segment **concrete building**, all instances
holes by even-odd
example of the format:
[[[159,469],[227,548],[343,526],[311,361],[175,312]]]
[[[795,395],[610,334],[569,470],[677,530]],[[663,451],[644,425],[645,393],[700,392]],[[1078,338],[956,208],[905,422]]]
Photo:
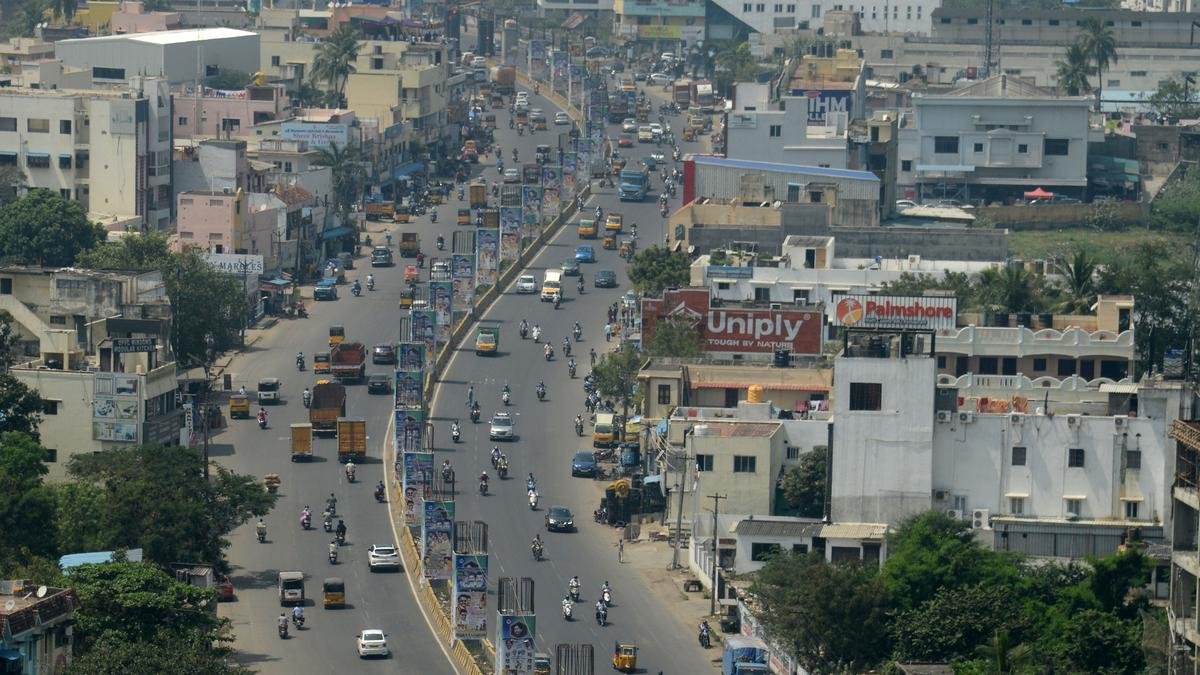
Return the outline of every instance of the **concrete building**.
[[[173,86],[194,81],[199,77],[214,75],[224,69],[244,72],[258,62],[260,54],[258,33],[228,28],[201,28],[62,40],[55,43],[55,55],[67,65],[91,68],[94,80],[99,83],[123,82],[136,75],[161,76]]]
[[[102,225],[135,216],[143,227],[165,229],[170,223],[173,205],[171,191],[171,97],[165,79],[134,76],[124,88],[111,90],[0,89],[0,163],[22,167],[28,188],[47,188],[80,202]]]
[[[781,410],[796,413],[809,413],[819,417],[822,400],[827,402],[832,385],[832,370],[818,360],[793,363],[791,368],[766,367],[761,365],[741,364],[718,357],[700,358],[651,358],[638,373],[639,386],[649,394],[644,397],[640,414],[646,420],[668,419],[678,407],[713,407],[736,408],[739,402],[748,400],[751,387],[757,387],[763,398]]]
[[[39,62],[54,57],[54,44],[29,37],[14,37],[8,42],[0,43],[0,69],[9,73],[20,70],[23,64]]]
[[[1087,195],[1088,143],[1103,141],[1102,120],[1092,117],[1090,96],[1064,97],[1022,79],[1002,74],[944,94],[914,94],[911,124],[901,120],[899,154],[898,192],[910,187],[921,201],[945,198],[993,201],[1020,200],[1024,192],[1040,187],[1052,192],[1082,198]]]
[[[175,138],[227,137],[242,137],[253,134],[255,126],[275,120],[283,120],[292,117],[291,99],[282,85],[250,85],[239,91],[222,91],[204,87],[199,91],[192,85],[186,85],[175,95],[173,127]]]
[[[844,113],[851,120],[863,118],[866,99],[864,69],[864,60],[853,49],[838,49],[831,57],[808,54],[788,61],[777,78],[771,82],[771,100],[781,102],[790,97],[804,99],[800,101],[792,101],[807,111],[808,119],[817,124],[826,123],[831,114]]]
[[[706,39],[705,30],[706,3],[701,0],[613,0],[614,35],[622,39],[648,45],[657,52],[670,51],[677,54],[701,43]]]
[[[821,125],[809,125],[808,98],[787,97],[779,101],[777,109],[768,109],[766,101],[757,102],[748,109],[739,107],[726,115],[727,157],[731,159],[749,160],[826,168],[846,169],[849,165],[848,116],[843,113],[830,114]]]
[[[182,28],[181,14],[171,11],[148,11],[142,2],[133,0],[125,0],[120,3],[120,9],[112,15],[110,27],[112,35],[166,31]]]
[[[209,253],[250,253],[246,248],[247,234],[245,230],[246,197],[243,190],[227,190],[220,191],[191,191],[178,193],[177,237],[175,241],[177,248],[198,247]]]
[[[243,140],[227,140],[205,139],[195,143],[183,143],[176,149],[173,165],[174,185],[176,193],[200,190],[262,192],[269,188],[264,175],[270,167],[261,165],[256,169],[254,161],[248,155],[247,142]]]
[[[1066,45],[1074,42],[1081,33],[1086,19],[1093,18],[1100,20],[1108,27],[1117,45],[1151,45],[1189,47],[1194,44],[1190,29],[1191,21],[1200,19],[1200,14],[1188,12],[1151,12],[1120,9],[1089,9],[1082,12],[1072,8],[1064,7],[1060,9],[995,9],[993,39],[996,43],[1034,45]],[[987,30],[985,9],[940,7],[932,12],[932,36],[937,39],[957,43],[983,43]]]
[[[9,74],[0,75],[0,86],[7,87],[38,89],[73,89],[77,90],[90,89],[92,85],[92,77],[90,69],[77,68],[64,66],[61,61],[50,58],[9,67]]]
[[[614,8],[614,0],[598,0],[594,2],[587,0],[537,0],[538,17],[555,16],[559,14],[567,15],[575,12],[579,12],[585,15],[593,15],[600,16],[607,12],[612,12]]]
[[[73,656],[73,616],[80,603],[73,589],[53,588],[42,586],[30,580],[0,580],[0,658],[4,663],[4,672],[16,675],[37,675],[64,671],[70,666]]]
[[[361,118],[376,119],[381,131],[401,124],[400,136],[404,143],[418,142],[427,147],[440,147],[447,116],[449,61],[447,46],[443,44],[375,41],[366,44],[357,61],[355,69],[347,80],[346,93],[347,105]]]
[[[735,0],[716,0],[715,4],[750,30],[763,34],[788,33],[798,30],[823,31],[824,35],[854,34],[838,27],[849,18],[853,19],[857,29],[866,33],[930,35],[933,11],[941,7],[941,0],[917,0],[905,5],[874,2],[859,4],[826,3],[822,0],[802,0],[785,3],[746,3]]]
[[[1200,672],[1200,562],[1200,422],[1180,420],[1173,422],[1170,434],[1174,442],[1175,476],[1172,488],[1173,527],[1168,617],[1171,630],[1173,653],[1177,660],[1172,671],[1194,675]]]
[[[171,313],[159,273],[98,272],[72,269],[55,270],[13,267],[0,270],[0,308],[12,316],[19,331],[22,357],[9,372],[44,400],[41,442],[49,451],[49,479],[64,480],[66,462],[75,454],[140,443],[177,443],[184,418],[176,403],[176,369],[169,343]]]

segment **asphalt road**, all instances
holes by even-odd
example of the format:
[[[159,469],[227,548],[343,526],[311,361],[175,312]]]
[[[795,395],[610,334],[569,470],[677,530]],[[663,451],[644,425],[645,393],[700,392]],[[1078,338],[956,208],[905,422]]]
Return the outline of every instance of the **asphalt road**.
[[[599,239],[584,242],[595,246],[598,262],[581,264],[586,280],[586,294],[579,296],[574,278],[564,280],[565,297],[558,311],[534,295],[517,295],[510,287],[482,319],[501,324],[500,353],[495,357],[476,357],[471,339],[456,353],[441,381],[432,408],[439,463],[450,457],[459,480],[456,510],[459,520],[485,520],[489,526],[491,584],[500,576],[533,577],[539,647],[551,652],[557,643],[593,643],[599,668],[607,670],[611,644],[618,639],[638,642],[642,672],[691,673],[712,672],[710,658],[697,645],[693,634],[668,609],[654,602],[644,591],[638,574],[617,561],[616,530],[591,522],[605,483],[570,477],[570,458],[577,449],[591,449],[590,437],[576,437],[572,419],[583,410],[582,376],[587,372],[589,347],[600,353],[617,343],[606,344],[603,329],[605,310],[630,288],[624,266],[616,251],[602,250]],[[627,227],[637,222],[641,247],[661,240],[664,226],[656,201],[619,203],[612,188],[598,190],[586,208],[623,213]],[[498,444],[510,459],[510,480],[499,482],[489,463],[488,417],[503,406],[499,395],[506,381],[512,388],[517,441]],[[579,241],[574,226],[563,229],[527,270],[540,280],[544,270],[572,257]],[[507,161],[514,142],[523,160],[538,142],[538,136],[515,137],[507,128],[508,110],[498,112],[498,139]],[[577,532],[547,533],[544,527],[545,509],[553,505],[567,505],[576,514]],[[544,361],[541,346],[519,338],[518,328],[521,318],[540,325],[557,350],[553,362]],[[583,326],[584,340],[574,347],[580,378],[569,379],[561,342],[577,320]],[[562,619],[560,603],[572,575],[580,575],[583,601],[575,607],[575,620],[568,624]],[[613,584],[615,605],[609,612],[607,628],[596,625],[593,607],[605,579]],[[542,497],[538,510],[531,512],[526,499],[524,477],[534,471]],[[599,268],[617,271],[619,286],[614,289],[595,289],[591,284]],[[479,424],[471,425],[464,406],[471,385],[484,413]],[[546,560],[534,563],[528,544],[538,532],[546,543]],[[450,443],[449,423],[457,417],[465,421],[463,443]],[[479,496],[475,479],[485,469],[492,477],[490,496]],[[631,162],[655,151],[652,143],[621,151]],[[535,384],[543,379],[549,392],[544,402],[536,401]],[[541,97],[532,97],[531,107],[553,108]],[[620,128],[609,126],[609,133],[614,139]],[[673,128],[680,126],[678,117],[671,119]],[[662,181],[655,177],[656,195]]]

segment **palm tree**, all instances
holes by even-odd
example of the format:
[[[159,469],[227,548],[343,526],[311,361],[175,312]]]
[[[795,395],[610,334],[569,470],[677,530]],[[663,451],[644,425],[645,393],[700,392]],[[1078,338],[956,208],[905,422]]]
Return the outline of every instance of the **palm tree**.
[[[340,211],[346,212],[357,202],[364,185],[366,177],[362,163],[362,153],[358,145],[352,144],[338,146],[336,142],[331,142],[328,147],[318,148],[319,155],[315,163],[322,166],[329,166],[332,170],[332,187],[335,198],[335,206]]]
[[[66,23],[70,23],[78,7],[78,0],[51,0],[50,7],[53,13],[53,17],[57,18],[62,17]]]
[[[1006,630],[1001,629],[996,631],[992,638],[985,644],[976,646],[976,654],[987,661],[992,673],[999,675],[1007,675],[1014,672],[1028,664],[1032,652],[1029,646],[1024,644],[1012,644],[1012,639]]]
[[[1000,270],[992,268],[980,272],[976,280],[976,299],[983,307],[1010,312],[1018,312],[1031,311],[1035,304],[1035,293],[1031,277],[1022,266],[1010,265]]]
[[[335,105],[340,105],[348,76],[355,71],[355,63],[362,45],[358,41],[357,31],[348,24],[344,24],[319,45],[313,63],[312,74],[315,79],[326,83],[331,94],[331,98]]]
[[[1089,56],[1079,41],[1067,46],[1064,60],[1056,63],[1057,68],[1056,77],[1057,83],[1060,90],[1070,96],[1078,96],[1091,90],[1091,86],[1088,77],[1093,74]]]
[[[1067,313],[1083,313],[1090,309],[1095,300],[1096,294],[1095,275],[1097,271],[1097,265],[1095,259],[1084,248],[1076,248],[1069,262],[1061,264],[1059,272],[1064,279],[1064,289],[1065,296],[1060,303],[1058,309]]]
[[[1098,79],[1096,89],[1096,111],[1100,111],[1102,87],[1104,72],[1109,66],[1118,62],[1118,58],[1115,35],[1102,21],[1095,17],[1090,17],[1084,23],[1078,39],[1083,50],[1093,62]]]

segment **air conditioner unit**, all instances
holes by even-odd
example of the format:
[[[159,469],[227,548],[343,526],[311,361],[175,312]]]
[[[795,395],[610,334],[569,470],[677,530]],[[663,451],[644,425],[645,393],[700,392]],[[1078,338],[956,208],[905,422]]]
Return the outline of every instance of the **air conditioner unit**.
[[[959,422],[965,424],[973,423],[974,419],[974,413],[968,412],[960,412],[958,418]]]
[[[911,266],[918,266],[921,261],[921,256],[913,254],[908,256],[908,264]]]
[[[782,308],[782,303],[769,303],[769,308],[772,310],[781,310]]]
[[[1018,425],[1022,424],[1025,416],[1019,413],[1015,413],[1010,415],[1010,423],[1014,425]]]
[[[1081,424],[1080,415],[1076,415],[1067,415],[1067,422],[1068,426],[1072,427],[1076,427]]]
[[[942,423],[949,423],[953,420],[952,416],[954,414],[950,411],[937,411],[937,422]]]
[[[972,529],[992,530],[990,520],[990,510],[986,509],[975,509],[972,513],[971,524],[972,522]]]
[[[964,518],[963,511],[956,509],[946,509],[945,512],[946,516],[956,520],[963,520]]]
[[[1114,424],[1117,429],[1122,429],[1126,427],[1128,422],[1128,417],[1123,416],[1119,416],[1114,418]]]

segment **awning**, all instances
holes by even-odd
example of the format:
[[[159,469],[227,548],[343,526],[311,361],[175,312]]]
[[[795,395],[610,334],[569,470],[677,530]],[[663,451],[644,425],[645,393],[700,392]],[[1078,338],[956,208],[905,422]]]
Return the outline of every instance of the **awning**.
[[[326,230],[321,233],[321,239],[326,240],[338,238],[354,234],[355,230],[352,226],[342,226]]]
[[[575,12],[562,22],[561,26],[566,29],[571,30],[577,29],[586,19],[586,15],[581,12]]]
[[[1054,193],[1045,190],[1039,186],[1033,190],[1024,192],[1022,196],[1026,199],[1048,199],[1053,197]]]
[[[291,281],[278,277],[268,279],[264,279],[260,278],[259,283],[259,287],[261,291],[280,292],[282,291],[291,285]]]
[[[25,154],[27,158],[42,158],[49,159],[49,153],[37,152],[28,152],[28,150]]]
[[[73,154],[61,153],[59,155],[60,160],[61,159],[67,159],[69,160],[73,158]]]
[[[0,156],[7,157],[16,157],[17,153],[14,151],[0,151]]]
[[[646,476],[643,480],[643,484],[647,485],[654,484],[660,484],[663,478],[661,474]]]
[[[1030,496],[1029,493],[1010,492],[1003,495],[1007,498],[1027,498]]]
[[[767,286],[771,286],[775,285],[776,281],[774,280],[757,280],[751,279],[749,283],[752,285]]]
[[[1099,388],[1100,393],[1138,394],[1138,384],[1134,383],[1120,383],[1102,383]]]
[[[976,167],[969,165],[940,165],[935,164],[931,165],[916,165],[917,172],[940,173],[973,173]]]
[[[20,651],[9,649],[0,649],[0,660],[13,662],[22,660],[23,657]]]
[[[425,171],[425,165],[423,162],[413,161],[396,168],[392,174],[395,179],[400,179],[405,178],[415,173],[419,173]]]

